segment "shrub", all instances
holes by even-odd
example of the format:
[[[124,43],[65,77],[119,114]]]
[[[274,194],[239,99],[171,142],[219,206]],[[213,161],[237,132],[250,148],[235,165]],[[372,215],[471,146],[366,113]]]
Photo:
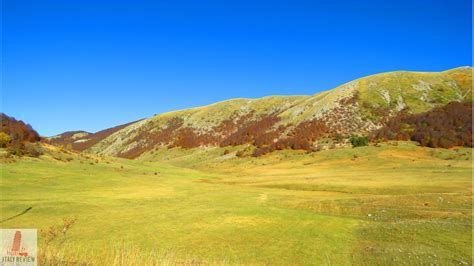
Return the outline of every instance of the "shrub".
[[[38,157],[41,155],[43,155],[43,151],[40,146],[34,143],[25,143],[24,149],[23,149],[25,154],[32,157]]]
[[[252,157],[258,157],[266,154],[274,150],[270,147],[266,146],[264,147],[263,147],[255,149],[253,153],[252,152]]]
[[[10,144],[12,140],[10,136],[4,132],[0,132],[0,147],[5,147],[9,144]]]
[[[340,134],[336,134],[335,139],[337,142],[342,142],[340,141],[344,140],[344,136],[343,136]]]
[[[11,155],[18,156],[23,156],[24,154],[23,150],[19,148],[13,147],[9,149],[8,150]]]
[[[353,147],[357,147],[366,146],[368,145],[368,138],[364,136],[351,136],[350,141]]]

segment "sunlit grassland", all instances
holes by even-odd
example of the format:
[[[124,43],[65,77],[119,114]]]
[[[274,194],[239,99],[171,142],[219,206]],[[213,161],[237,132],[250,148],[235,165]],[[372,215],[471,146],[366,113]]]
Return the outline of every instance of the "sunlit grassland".
[[[213,148],[197,150],[163,149],[149,153],[136,160],[85,157],[77,154],[68,154],[55,157],[25,158],[2,164],[1,193],[1,220],[19,213],[29,207],[34,207],[24,215],[2,223],[1,228],[32,228],[45,229],[52,225],[61,224],[63,218],[72,217],[78,219],[72,228],[51,242],[48,249],[66,260],[113,264],[169,263],[254,264],[300,265],[389,264],[471,264],[471,224],[472,212],[471,149],[464,148],[448,150],[417,147],[413,144],[400,142],[377,147],[347,148],[311,153],[295,151],[281,151],[257,158],[250,157],[236,158],[233,153],[245,147],[230,148],[231,154],[223,155],[224,148]],[[40,248],[45,249],[44,237],[40,235]]]

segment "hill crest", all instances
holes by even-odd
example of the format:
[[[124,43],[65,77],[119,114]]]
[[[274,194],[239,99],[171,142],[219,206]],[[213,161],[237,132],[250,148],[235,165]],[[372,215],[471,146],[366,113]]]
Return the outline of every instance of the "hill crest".
[[[118,127],[117,130],[108,130],[99,140],[89,144],[86,150],[94,153],[131,158],[137,157],[144,153],[163,146],[189,148],[201,146],[219,146],[249,144],[261,147],[279,142],[291,142],[289,146],[310,145],[319,139],[336,135],[367,134],[382,127],[392,118],[403,112],[409,114],[423,113],[452,102],[472,102],[472,67],[461,67],[441,72],[418,72],[400,71],[381,73],[357,79],[339,86],[334,89],[307,96],[269,96],[255,99],[237,98],[223,101],[209,105],[160,114],[143,120]]]

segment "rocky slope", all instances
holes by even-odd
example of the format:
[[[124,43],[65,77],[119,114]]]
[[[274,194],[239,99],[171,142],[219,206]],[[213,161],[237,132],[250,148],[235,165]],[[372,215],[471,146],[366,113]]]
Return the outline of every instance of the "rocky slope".
[[[182,110],[158,115],[108,131],[86,148],[88,152],[130,158],[135,158],[148,151],[163,146],[189,148],[201,146],[217,146],[238,145],[248,143],[260,148],[285,149],[283,148],[308,149],[320,139],[360,134],[367,135],[384,126],[393,118],[401,114],[416,114],[426,112],[452,102],[472,102],[472,67],[463,67],[441,72],[411,72],[403,71],[384,73],[358,79],[340,86],[332,90],[309,96],[274,96],[257,99],[234,99],[202,107]],[[80,133],[85,135],[72,141],[73,148],[84,140],[90,138],[90,134]]]

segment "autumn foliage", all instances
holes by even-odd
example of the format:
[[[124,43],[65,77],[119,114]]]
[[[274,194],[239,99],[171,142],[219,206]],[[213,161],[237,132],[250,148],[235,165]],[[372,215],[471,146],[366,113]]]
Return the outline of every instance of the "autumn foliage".
[[[282,138],[269,144],[269,145],[257,147],[253,152],[252,156],[257,157],[272,152],[276,150],[291,149],[296,150],[313,150],[313,142],[322,137],[327,135],[328,129],[323,121],[315,119],[301,123],[289,133],[287,137]]]
[[[158,128],[154,125],[150,125],[139,132],[124,145],[131,147],[117,156],[128,158],[136,158],[146,151],[162,146],[170,148],[183,148],[187,149],[205,146],[218,146],[223,147],[249,144],[255,147],[251,155],[257,157],[278,150],[290,149],[311,151],[318,150],[316,142],[323,138],[331,138],[337,142],[343,141],[343,135],[348,136],[354,132],[360,131],[362,135],[369,134],[368,140],[373,141],[396,140],[412,140],[420,142],[423,146],[436,147],[472,146],[471,133],[471,118],[472,104],[464,104],[455,102],[425,113],[413,115],[404,112],[392,118],[381,107],[371,114],[380,118],[379,122],[386,125],[380,129],[371,132],[361,126],[361,121],[353,118],[357,111],[356,107],[348,111],[341,107],[333,110],[324,118],[305,121],[294,126],[290,124],[278,125],[281,120],[277,113],[259,116],[252,112],[244,115],[234,114],[228,119],[213,127],[207,128],[194,128],[186,125],[185,118],[177,117],[169,120]],[[367,145],[367,139],[365,137],[352,140],[354,146]],[[349,99],[340,102],[341,106],[354,104],[357,99],[357,95]],[[244,156],[244,152],[239,152],[236,156]]]
[[[23,147],[25,142],[36,142],[41,139],[39,135],[30,125],[26,124],[22,121],[17,120],[4,114],[0,114],[1,125],[0,126],[0,131],[9,136],[10,140],[4,145],[19,148]]]
[[[421,146],[448,148],[456,146],[463,146],[472,147],[472,102],[467,103],[451,102],[445,106],[436,108],[427,112],[419,114],[409,114],[403,113],[393,118],[382,128],[376,131],[371,134],[371,140],[410,140],[419,142]]]
[[[280,120],[278,117],[272,115],[270,116],[264,117],[253,121],[249,121],[241,127],[228,137],[223,140],[220,144],[221,147],[228,146],[235,146],[244,144],[251,143],[258,147],[271,144],[276,137],[278,137],[278,130],[272,130],[272,126]]]

